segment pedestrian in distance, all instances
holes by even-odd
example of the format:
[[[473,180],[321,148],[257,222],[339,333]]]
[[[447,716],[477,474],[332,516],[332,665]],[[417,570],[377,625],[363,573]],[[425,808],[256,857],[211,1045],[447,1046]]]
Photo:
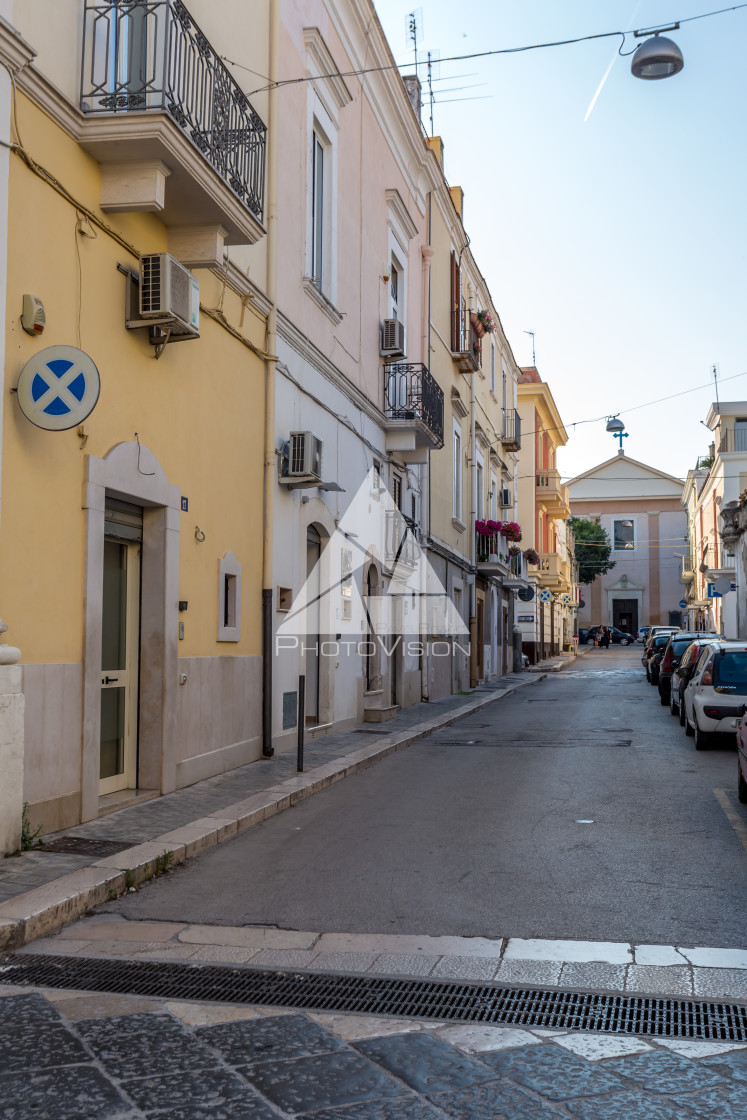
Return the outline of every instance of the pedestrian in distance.
[[[611,632],[607,626],[603,626],[601,629],[601,645],[604,649],[608,648],[610,644]]]

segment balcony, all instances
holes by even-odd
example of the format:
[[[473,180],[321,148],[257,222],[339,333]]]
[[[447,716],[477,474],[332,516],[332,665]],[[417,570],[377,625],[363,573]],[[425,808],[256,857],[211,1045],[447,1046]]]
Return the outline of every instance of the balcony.
[[[560,475],[556,468],[541,470],[536,472],[536,501],[542,504],[550,517],[554,519],[565,519],[570,517],[569,497],[567,487],[561,484]]]
[[[681,555],[681,569],[679,578],[679,582],[687,586],[695,580],[695,568],[693,558],[691,554]]]
[[[568,592],[571,588],[571,578],[570,563],[555,553],[547,554],[541,552],[538,570],[539,582],[544,587],[556,592]]]
[[[720,438],[718,442],[718,448],[719,454],[728,453],[743,453],[747,452],[747,430],[741,428],[737,429],[733,428],[726,428],[721,430]]]
[[[520,552],[510,557],[510,576],[503,578],[503,586],[507,589],[519,589],[529,586],[528,565],[524,552]]]
[[[511,451],[518,451],[521,447],[521,419],[518,410],[512,409],[504,410],[503,423],[502,442],[505,449]]]
[[[452,311],[452,352],[461,371],[466,373],[478,371],[481,366],[481,339],[473,319],[477,318],[467,309]]]
[[[81,82],[81,107],[85,115],[80,144],[102,164],[101,207],[112,212],[156,211],[167,226],[191,230],[211,228],[213,241],[230,244],[255,243],[263,234],[266,127],[181,0],[132,0],[116,4],[90,1],[85,4]]]
[[[506,537],[499,532],[488,535],[476,531],[475,554],[478,573],[487,576],[496,576],[507,577],[511,570],[510,564],[512,559],[509,554],[509,543]]]
[[[444,393],[423,363],[412,363],[400,362],[386,366],[384,372],[384,410],[387,420],[387,449],[405,452],[416,452],[420,449],[441,448],[444,444]]]
[[[411,519],[406,518],[397,508],[386,512],[385,531],[385,560],[388,567],[392,569],[402,566],[406,569],[408,574],[417,568],[421,552],[416,535],[416,525]]]

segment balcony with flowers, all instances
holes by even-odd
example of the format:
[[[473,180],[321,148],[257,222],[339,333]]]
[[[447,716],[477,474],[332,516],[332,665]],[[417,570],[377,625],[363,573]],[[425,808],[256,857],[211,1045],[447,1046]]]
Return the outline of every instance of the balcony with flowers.
[[[477,520],[475,524],[476,544],[476,567],[480,574],[502,577],[503,586],[524,586],[527,581],[527,572],[526,561],[519,545],[522,535],[521,526],[515,522],[503,522],[492,520]]]

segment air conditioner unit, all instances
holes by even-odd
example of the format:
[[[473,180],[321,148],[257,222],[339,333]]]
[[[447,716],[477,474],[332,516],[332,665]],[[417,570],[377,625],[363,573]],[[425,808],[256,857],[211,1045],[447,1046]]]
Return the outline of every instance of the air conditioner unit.
[[[384,319],[381,331],[381,343],[380,352],[382,356],[391,357],[405,357],[405,327],[396,317],[390,319]]]
[[[513,506],[513,502],[510,489],[504,486],[500,491],[500,502],[501,508],[508,508]]]
[[[288,455],[288,478],[307,478],[321,479],[322,471],[322,440],[309,431],[290,432],[290,441]]]
[[[172,337],[199,335],[199,283],[196,277],[168,253],[142,255],[140,265],[139,308],[141,319],[168,326]]]

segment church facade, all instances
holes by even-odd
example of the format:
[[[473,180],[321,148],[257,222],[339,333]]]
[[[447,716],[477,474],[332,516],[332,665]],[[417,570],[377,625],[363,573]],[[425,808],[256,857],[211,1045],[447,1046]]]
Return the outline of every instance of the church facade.
[[[680,581],[682,557],[687,550],[687,519],[681,503],[683,481],[619,452],[615,456],[571,480],[568,485],[572,516],[598,520],[609,535],[615,567],[588,585],[581,585],[578,627],[606,624],[635,635],[640,626],[663,624],[681,625],[684,615],[680,604],[684,589]]]

